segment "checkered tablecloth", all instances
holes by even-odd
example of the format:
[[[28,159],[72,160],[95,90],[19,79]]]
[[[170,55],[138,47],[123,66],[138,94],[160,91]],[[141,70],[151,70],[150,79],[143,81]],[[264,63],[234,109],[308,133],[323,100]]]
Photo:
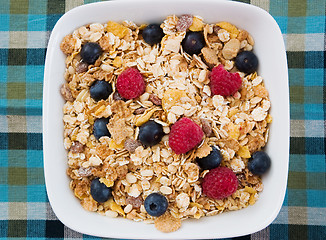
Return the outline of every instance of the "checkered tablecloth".
[[[73,231],[64,226],[53,213],[47,199],[43,173],[42,138],[42,92],[44,63],[47,41],[55,22],[69,9],[82,4],[96,1],[70,0],[0,0],[0,7],[0,239],[15,238],[43,239],[48,238],[93,238]],[[242,0],[267,10],[277,21],[283,34],[287,52],[289,69],[291,130],[290,147],[290,160],[288,184],[285,200],[279,215],[271,225],[259,232],[237,239],[309,239],[313,240],[326,239],[326,212],[325,147],[326,82],[325,67],[326,63],[325,46],[325,0]]]

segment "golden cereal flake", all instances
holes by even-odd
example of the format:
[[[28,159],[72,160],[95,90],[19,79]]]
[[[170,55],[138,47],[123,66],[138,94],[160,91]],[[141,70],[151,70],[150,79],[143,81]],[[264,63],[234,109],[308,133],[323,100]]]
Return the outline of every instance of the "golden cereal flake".
[[[232,24],[228,22],[220,22],[216,24],[218,26],[223,29],[224,29],[230,33],[230,37],[232,38],[236,38],[238,36],[239,32],[239,31],[236,26],[235,26]]]
[[[123,142],[119,144],[117,144],[112,138],[109,142],[109,148],[112,149],[123,149],[124,147],[124,142]]]
[[[228,131],[229,137],[230,137],[236,140],[239,138],[240,134],[240,126],[235,124],[232,122],[231,121],[228,125]]]
[[[126,27],[116,22],[112,21],[108,21],[106,28],[107,31],[112,33],[117,36],[121,39],[127,35],[129,31],[130,30]]]
[[[211,152],[212,148],[208,145],[208,141],[206,139],[205,141],[195,152],[196,157],[201,158],[206,157]]]
[[[140,126],[147,122],[151,117],[155,111],[159,110],[159,108],[154,108],[152,109],[147,111],[143,114],[137,117],[136,120],[135,124],[136,126]]]
[[[166,213],[161,216],[156,218],[154,222],[156,229],[160,230],[159,231],[167,233],[176,231],[177,230],[181,227],[181,219],[173,217],[168,211]]]
[[[116,114],[117,115],[121,118],[127,118],[131,116],[132,114],[131,110],[124,101],[120,100],[119,100],[112,102],[111,109],[112,113]]]
[[[237,152],[238,155],[243,158],[249,158],[251,157],[250,152],[248,146],[240,146],[238,151]]]
[[[112,197],[111,199],[110,199],[106,202],[109,207],[111,210],[116,212],[125,217],[125,213],[120,205],[117,204],[113,199]]]
[[[116,143],[117,145],[122,144],[125,139],[129,137],[132,137],[134,132],[133,128],[126,124],[125,119],[120,119],[116,114],[114,117],[110,119],[108,126],[109,131],[111,134],[111,136]]]
[[[108,187],[112,187],[114,185],[114,181],[110,181],[107,179],[102,177],[102,178],[99,179],[100,182],[104,184]]]
[[[202,31],[204,27],[204,25],[203,20],[196,16],[195,17],[194,15],[192,24],[189,28],[190,31]]]

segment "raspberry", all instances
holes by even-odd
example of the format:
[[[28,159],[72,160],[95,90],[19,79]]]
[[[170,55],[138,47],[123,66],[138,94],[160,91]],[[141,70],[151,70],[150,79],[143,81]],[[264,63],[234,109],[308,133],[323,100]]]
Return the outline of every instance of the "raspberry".
[[[123,98],[128,99],[133,99],[138,97],[144,93],[145,89],[145,83],[143,77],[139,71],[137,69],[133,68],[129,68],[125,70],[118,76],[116,86],[119,93]]]
[[[177,154],[185,153],[192,149],[198,144],[200,143],[204,135],[203,131],[202,131],[201,127],[191,120],[191,119],[184,117],[176,122],[172,127],[169,136],[169,145],[173,151]]]
[[[231,195],[235,192],[236,192],[238,185],[238,180],[235,173],[230,169],[226,167],[219,167],[214,169],[213,169],[208,172],[203,179],[202,184],[202,189],[204,194],[209,197],[216,199],[222,199],[227,197]]]
[[[222,66],[221,64],[216,67],[213,68],[211,73],[210,76],[210,86],[212,94],[215,95],[229,96],[234,94],[241,86],[242,82],[240,75],[237,73],[231,73],[224,69],[223,64]]]

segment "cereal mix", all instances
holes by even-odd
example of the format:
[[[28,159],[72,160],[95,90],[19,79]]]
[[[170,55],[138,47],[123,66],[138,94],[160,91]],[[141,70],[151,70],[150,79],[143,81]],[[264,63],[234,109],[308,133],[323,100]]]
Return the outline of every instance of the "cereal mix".
[[[60,48],[66,56],[64,82],[60,90],[65,102],[63,109],[64,137],[64,146],[67,151],[67,174],[71,178],[70,187],[84,209],[109,217],[123,217],[131,220],[154,224],[157,229],[163,232],[174,232],[181,227],[181,220],[216,215],[226,211],[238,210],[254,204],[263,188],[261,177],[269,168],[271,161],[263,149],[268,139],[269,125],[271,121],[269,95],[262,78],[257,72],[258,60],[253,51],[254,41],[250,33],[228,22],[206,23],[201,16],[184,15],[180,16],[170,15],[161,23],[137,25],[132,21],[97,23],[82,26],[63,38]]]

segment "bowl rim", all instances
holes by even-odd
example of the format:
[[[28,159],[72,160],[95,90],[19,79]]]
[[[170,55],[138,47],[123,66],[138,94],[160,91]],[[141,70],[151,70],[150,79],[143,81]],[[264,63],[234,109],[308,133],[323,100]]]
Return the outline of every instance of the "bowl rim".
[[[49,135],[51,127],[51,109],[48,108],[51,101],[49,92],[51,91],[50,77],[50,69],[52,72],[53,59],[53,55],[59,39],[58,40],[60,29],[66,20],[73,18],[78,14],[89,8],[111,7],[112,8],[123,5],[126,6],[136,4],[146,4],[150,0],[141,0],[137,1],[127,0],[123,1],[115,1],[99,2],[83,5],[75,8],[67,12],[58,20],[53,29],[49,41],[46,56],[44,72],[43,101],[43,141],[44,171],[46,187],[48,198],[54,212],[60,221],[64,223],[68,227],[76,231],[91,235],[103,237],[137,238],[156,238],[155,236],[151,236],[141,233],[136,236],[132,235],[127,231],[117,234],[118,233],[109,234],[97,233],[89,229],[80,228],[76,223],[66,218],[66,214],[62,212],[57,202],[57,198],[54,191],[55,187],[52,182],[49,158],[51,158],[49,151],[51,147],[51,136]],[[286,189],[289,155],[288,150],[283,159],[287,159],[287,164],[281,172],[284,176],[281,186],[280,193],[276,200],[277,204],[272,212],[265,220],[260,222],[248,231],[240,231],[232,233],[224,233],[213,235],[193,236],[196,238],[207,238],[207,236],[218,238],[223,238],[240,236],[256,232],[266,227],[275,219],[281,208],[284,200]],[[211,0],[181,0],[177,3],[198,4],[213,4],[217,6],[221,4],[225,4],[231,7],[239,7],[253,11],[265,17],[273,25],[277,28],[277,32],[278,38],[283,36],[276,22],[271,15],[264,10],[252,5],[238,2],[224,1],[218,1],[214,2]],[[285,148],[289,149],[289,95],[287,95],[284,101],[284,105],[287,110],[284,119],[284,135],[288,140],[284,140]],[[283,77],[286,82],[284,85],[288,93],[288,73],[284,41],[280,45],[282,68],[287,73]],[[165,239],[182,239],[184,235],[178,234],[179,229],[177,232],[164,235]],[[171,4],[175,4],[175,1],[171,0],[164,1],[160,0],[156,4],[166,5]],[[190,233],[186,237],[192,237]],[[233,213],[222,213],[231,215]],[[249,208],[240,210],[244,211]],[[161,239],[162,235],[158,234]],[[109,20],[109,16],[106,18]]]

